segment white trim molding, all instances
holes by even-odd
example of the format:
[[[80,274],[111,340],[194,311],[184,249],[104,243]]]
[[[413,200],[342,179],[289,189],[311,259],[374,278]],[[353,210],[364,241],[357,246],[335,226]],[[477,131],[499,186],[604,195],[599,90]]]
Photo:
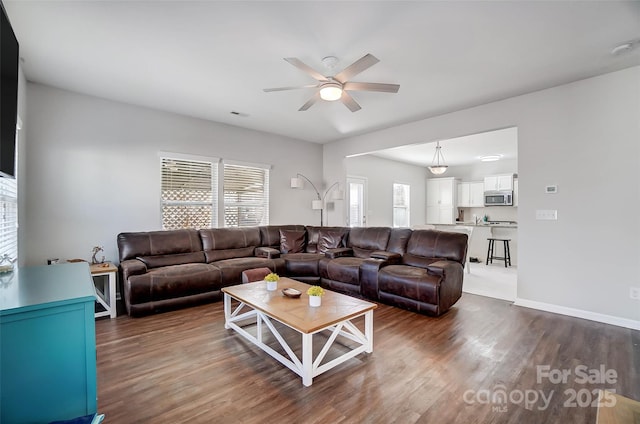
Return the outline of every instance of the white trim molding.
[[[516,306],[524,307],[558,314],[585,319],[635,330],[640,330],[640,321],[587,311],[558,305],[535,301],[520,298],[516,298],[514,304]]]

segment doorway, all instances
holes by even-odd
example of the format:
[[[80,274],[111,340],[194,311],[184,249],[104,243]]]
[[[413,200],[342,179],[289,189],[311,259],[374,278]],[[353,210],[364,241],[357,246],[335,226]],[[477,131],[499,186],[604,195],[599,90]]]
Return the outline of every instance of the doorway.
[[[347,203],[348,207],[347,214],[347,223],[349,227],[366,227],[367,193],[367,178],[363,177],[349,176],[347,178]]]

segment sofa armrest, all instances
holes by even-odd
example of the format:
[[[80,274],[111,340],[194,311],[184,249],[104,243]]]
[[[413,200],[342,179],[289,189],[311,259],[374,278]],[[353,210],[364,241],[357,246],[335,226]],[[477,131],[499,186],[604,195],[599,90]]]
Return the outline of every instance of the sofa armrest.
[[[440,286],[438,304],[438,310],[442,312],[447,310],[461,297],[462,293],[463,279],[464,273],[462,264],[456,261],[448,260],[441,260],[428,265],[427,269],[430,274],[439,276],[440,280],[439,284]]]
[[[330,248],[332,249],[328,249],[325,253],[325,257],[331,259],[348,256],[349,257],[353,256],[353,249],[351,248]]]
[[[147,273],[147,267],[144,262],[138,259],[130,259],[120,262],[121,277],[123,282],[127,281],[128,277],[135,275],[139,275]]]
[[[280,251],[274,248],[270,247],[257,247],[255,250],[255,256],[263,258],[272,259],[280,258]]]
[[[381,259],[385,261],[389,262],[389,264],[394,263],[399,263],[402,257],[399,253],[396,253],[384,251],[375,251],[371,253],[370,257],[374,259]]]
[[[429,272],[433,274],[438,275],[442,277],[447,277],[447,275],[457,272],[459,268],[463,268],[461,264],[455,261],[445,260],[440,260],[430,264],[426,267]]]
[[[401,264],[401,255],[397,254],[390,254],[386,255],[387,259],[371,258],[364,260],[360,266],[359,272],[360,276],[360,284],[361,294],[367,298],[375,301],[379,301],[378,274],[381,268],[390,265]]]

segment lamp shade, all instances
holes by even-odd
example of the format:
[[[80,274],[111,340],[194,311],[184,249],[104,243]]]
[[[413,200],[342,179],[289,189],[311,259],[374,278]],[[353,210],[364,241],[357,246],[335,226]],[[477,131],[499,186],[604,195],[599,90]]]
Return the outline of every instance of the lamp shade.
[[[320,96],[323,100],[328,101],[333,101],[337,100],[341,98],[343,89],[341,85],[337,83],[330,82],[330,83],[323,84],[320,90]]]
[[[436,175],[440,175],[444,173],[448,167],[445,163],[444,156],[441,151],[441,146],[437,140],[434,156],[432,163],[428,168],[432,174]],[[442,158],[442,164],[440,161]]]
[[[440,175],[445,173],[448,167],[447,165],[437,165],[435,166],[429,166],[428,168],[432,174],[436,175]]]
[[[343,200],[344,198],[344,190],[336,189],[332,194],[333,201],[334,200]]]
[[[322,205],[322,201],[320,200],[313,200],[312,203],[312,209],[315,210],[319,210],[323,209]]]
[[[293,188],[303,188],[304,186],[304,181],[300,178],[296,177],[292,177],[294,178],[291,178],[290,187]]]

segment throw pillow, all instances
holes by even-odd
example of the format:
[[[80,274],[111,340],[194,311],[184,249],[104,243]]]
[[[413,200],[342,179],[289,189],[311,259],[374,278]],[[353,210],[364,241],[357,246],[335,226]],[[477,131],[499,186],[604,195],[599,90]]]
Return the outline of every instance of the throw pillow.
[[[344,234],[339,231],[322,230],[322,228],[319,232],[318,248],[318,252],[322,253],[326,253],[328,249],[340,247]]]
[[[284,230],[280,230],[280,249],[281,253],[285,254],[290,253],[299,253],[304,252],[305,248],[306,231]]]

